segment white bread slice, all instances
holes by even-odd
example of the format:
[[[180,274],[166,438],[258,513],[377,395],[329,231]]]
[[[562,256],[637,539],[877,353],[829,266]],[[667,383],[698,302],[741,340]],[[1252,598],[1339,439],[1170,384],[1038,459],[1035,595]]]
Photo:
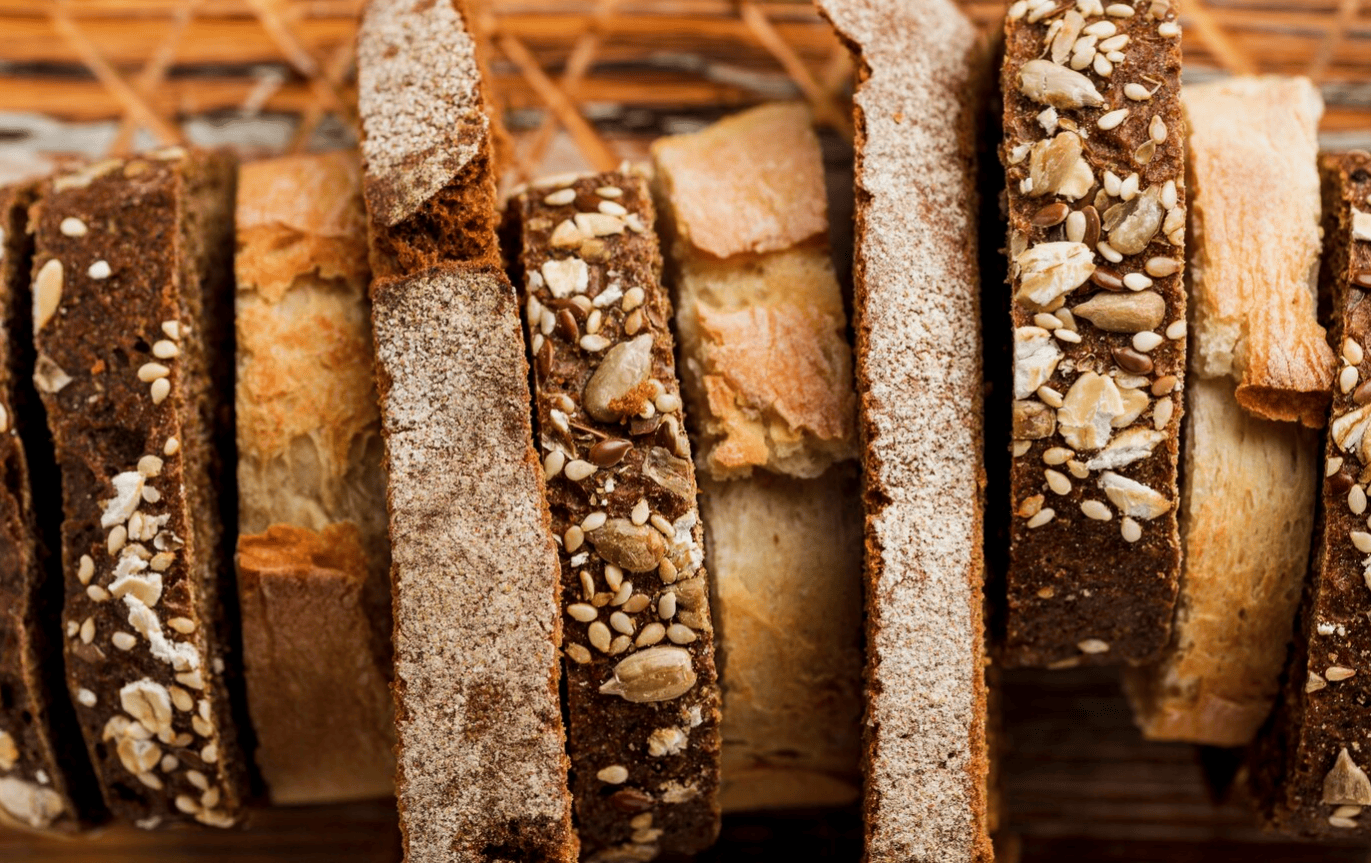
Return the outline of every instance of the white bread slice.
[[[983,623],[981,344],[978,332],[977,189],[974,156],[979,108],[989,76],[989,60],[974,26],[947,0],[820,0],[820,8],[857,54],[855,299],[857,384],[866,488],[868,706],[864,796],[868,861],[981,861],[993,857],[986,826],[985,653]]]

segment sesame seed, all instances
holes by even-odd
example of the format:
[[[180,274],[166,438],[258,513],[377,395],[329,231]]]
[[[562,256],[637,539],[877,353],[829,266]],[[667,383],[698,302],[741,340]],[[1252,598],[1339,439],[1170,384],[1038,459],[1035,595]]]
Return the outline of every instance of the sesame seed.
[[[640,647],[645,647],[657,644],[665,637],[666,628],[662,623],[653,621],[647,624],[640,632],[634,642],[635,646]]]
[[[1043,457],[1044,463],[1055,466],[1064,463],[1075,454],[1070,449],[1062,447],[1052,447],[1045,451]]]
[[[1355,515],[1361,515],[1366,511],[1367,505],[1367,497],[1361,485],[1357,484],[1352,486],[1348,494],[1347,500],[1349,507]]]
[[[1107,194],[1116,197],[1120,195],[1122,184],[1122,179],[1112,172],[1107,170],[1104,174],[1103,185]]]
[[[1118,64],[1124,62],[1125,56],[1121,51],[1110,51],[1105,56],[1114,64]]]
[[[679,409],[682,405],[682,401],[679,395],[675,393],[664,393],[654,398],[654,404],[657,410],[663,413],[670,413]]]
[[[1339,385],[1341,392],[1345,394],[1356,388],[1359,382],[1359,374],[1356,366],[1345,366],[1341,371],[1339,375]]]
[[[110,532],[107,539],[107,550],[110,555],[115,555],[123,548],[127,541],[127,528],[123,525],[116,525]]]
[[[1054,408],[1059,408],[1063,406],[1064,402],[1064,397],[1056,390],[1046,385],[1042,385],[1036,392],[1039,398],[1046,404]]]
[[[1122,261],[1123,256],[1105,241],[1102,241],[1097,244],[1097,251],[1107,260],[1112,263],[1118,263]]]
[[[1103,20],[1092,23],[1082,30],[1083,34],[1095,36],[1102,39],[1112,36],[1117,32],[1117,27],[1113,22]]]
[[[1162,143],[1166,140],[1168,133],[1167,127],[1160,115],[1154,115],[1149,124],[1149,133],[1151,140],[1158,144]]]
[[[675,616],[677,608],[677,601],[675,592],[667,592],[662,594],[658,601],[657,610],[658,616],[663,619],[668,620]]]
[[[625,334],[631,336],[636,335],[642,328],[644,321],[643,313],[641,309],[635,309],[626,319],[623,326]]]
[[[153,556],[150,562],[151,568],[155,571],[161,572],[169,568],[174,559],[174,555],[170,552],[160,552]]]
[[[139,379],[144,382],[150,382],[167,377],[170,372],[169,367],[159,363],[148,362],[142,365],[138,370],[137,375]]]
[[[68,621],[66,628],[66,634],[68,638],[73,638],[77,637],[79,630],[79,624],[75,621]]]
[[[112,644],[121,651],[127,651],[132,649],[137,644],[136,639],[132,634],[125,632],[115,632],[111,638]]]
[[[1364,360],[1364,352],[1362,346],[1358,342],[1350,338],[1344,340],[1342,347],[1342,357],[1354,365],[1358,365]]]
[[[97,603],[106,601],[111,597],[106,589],[98,585],[90,585],[86,590],[88,597]]]
[[[1098,654],[1107,652],[1111,649],[1109,643],[1100,639],[1091,638],[1078,642],[1076,646],[1084,653],[1091,654]]]
[[[1099,44],[1099,49],[1103,51],[1110,52],[1118,51],[1127,46],[1131,38],[1128,34],[1117,34],[1103,40]]]
[[[1333,817],[1352,818],[1361,814],[1363,807],[1359,805],[1341,805],[1333,813]]]
[[[1174,402],[1170,399],[1162,399],[1156,403],[1153,416],[1154,428],[1158,430],[1162,430],[1169,424],[1174,413]]]
[[[1027,11],[1027,3],[1023,0],[1016,0],[1009,8],[1007,15],[1010,20],[1018,20],[1023,18]]]
[[[200,808],[198,804],[189,796],[182,794],[175,797],[175,804],[179,810],[186,814],[195,814],[199,812]]]
[[[1335,456],[1328,459],[1325,469],[1325,476],[1331,476],[1339,471],[1343,464],[1343,458],[1340,456]]]
[[[1149,101],[1152,97],[1152,93],[1144,86],[1135,82],[1129,82],[1124,89],[1124,95],[1129,99],[1135,101]]]
[[[1166,337],[1172,340],[1179,340],[1184,339],[1187,333],[1187,322],[1183,319],[1179,319],[1169,324],[1165,331]]]
[[[596,620],[589,625],[588,630],[588,638],[592,646],[598,650],[607,653],[609,649],[611,638],[610,632],[608,628],[602,621]]]
[[[1356,673],[1355,669],[1338,666],[1331,666],[1326,671],[1324,677],[1331,682],[1338,682],[1353,677]]]
[[[566,455],[560,450],[554,450],[547,455],[544,459],[543,464],[545,479],[549,480],[561,473],[566,462]]]
[[[595,586],[593,577],[587,570],[581,570],[578,574],[582,589],[583,598],[589,599],[593,597],[595,592]]]
[[[94,574],[94,566],[93,559],[87,554],[83,554],[80,559],[78,566],[78,571],[77,576],[79,581],[83,586],[89,584]]]
[[[153,381],[150,388],[151,397],[154,404],[159,404],[170,394],[170,382],[165,378],[160,378]]]
[[[1127,117],[1129,113],[1129,108],[1123,108],[1117,110],[1111,111],[1101,116],[1097,123],[1098,128],[1105,131],[1113,130],[1121,124]]]
[[[1141,537],[1141,527],[1139,523],[1130,517],[1124,517],[1121,521],[1121,533],[1122,537],[1126,542],[1133,543],[1138,541]]]
[[[203,747],[200,753],[202,760],[208,764],[215,764],[218,760],[217,744],[211,743]]]
[[[606,564],[604,570],[604,577],[610,589],[617,592],[621,587],[623,583],[623,573],[620,567],[612,564]]]
[[[64,236],[71,237],[84,237],[88,232],[87,226],[81,219],[74,217],[67,217],[62,220],[59,225],[59,230]]]
[[[572,644],[566,647],[565,652],[568,657],[579,664],[587,664],[591,662],[592,658],[591,654],[583,645],[577,644]]]
[[[1164,342],[1164,338],[1160,335],[1151,331],[1145,331],[1134,334],[1132,341],[1133,347],[1137,350],[1146,353],[1156,348]]]
[[[581,524],[582,531],[587,532],[593,531],[603,526],[607,520],[607,514],[603,511],[596,511],[587,515],[583,520]]]
[[[179,356],[179,348],[177,344],[169,340],[158,340],[152,347],[152,352],[154,356],[160,359],[172,359]]]
[[[615,199],[622,197],[623,193],[622,189],[616,186],[601,186],[595,190],[596,194],[602,198]]]
[[[669,559],[664,557],[658,567],[658,572],[660,580],[666,584],[672,584],[678,579],[678,571],[676,567]]]
[[[1330,826],[1341,828],[1354,828],[1358,826],[1358,822],[1352,819],[1332,815],[1327,819]]]
[[[604,200],[599,203],[597,208],[600,213],[613,216],[623,217],[628,215],[628,210],[620,204],[609,200]]]
[[[654,513],[649,520],[652,525],[669,539],[675,538],[675,531],[672,523],[660,514]]]
[[[79,635],[81,641],[86,644],[92,643],[95,635],[95,626],[93,617],[87,617],[80,626]]]
[[[1145,290],[1153,285],[1153,280],[1147,276],[1136,272],[1132,272],[1125,275],[1122,280],[1124,285],[1129,289],[1135,291]]]
[[[608,348],[610,344],[609,340],[602,336],[597,334],[581,336],[579,344],[582,349],[592,353],[598,353]]]
[[[1080,211],[1074,211],[1067,216],[1065,223],[1065,231],[1067,239],[1072,242],[1080,242],[1084,239],[1086,228],[1086,217],[1084,213]]]
[[[166,441],[163,448],[164,455],[168,457],[174,456],[178,452],[180,447],[179,440],[175,437],[169,437]]]
[[[1083,501],[1080,506],[1082,513],[1091,519],[1103,521],[1108,521],[1112,519],[1113,514],[1109,507],[1100,501],[1094,499]]]
[[[168,625],[174,630],[183,634],[189,634],[195,631],[197,627],[196,623],[191,619],[184,617],[173,617],[168,621]]]
[[[1044,475],[1049,488],[1055,493],[1059,495],[1065,495],[1070,493],[1072,488],[1071,484],[1065,475],[1055,470],[1049,469],[1044,469]]]
[[[1180,34],[1180,27],[1175,21],[1167,21],[1160,24],[1157,31],[1159,35],[1168,38],[1174,37]]]
[[[695,641],[697,637],[696,633],[688,627],[678,622],[674,623],[667,627],[667,637],[672,643],[680,645],[689,644]]]
[[[613,629],[623,634],[631,636],[634,634],[635,630],[634,624],[625,612],[621,611],[615,611],[610,616],[610,624]]]
[[[1140,183],[1140,178],[1137,172],[1133,172],[1121,182],[1119,193],[1120,198],[1125,201],[1130,201],[1138,194]]]
[[[623,611],[627,614],[636,614],[644,610],[650,605],[651,601],[645,594],[639,593],[635,593],[623,606]]]
[[[624,293],[621,303],[621,308],[626,312],[630,312],[642,305],[645,299],[645,293],[643,289],[639,287],[633,287]]]
[[[631,520],[634,525],[642,525],[646,523],[651,513],[646,499],[642,497],[634,507],[631,513]]]
[[[1031,518],[1026,523],[1028,528],[1038,528],[1050,522],[1056,514],[1052,508],[1044,508],[1040,510]]]
[[[162,322],[161,327],[162,331],[171,339],[179,339],[181,334],[180,322],[172,320]]]
[[[1102,77],[1111,77],[1113,70],[1113,65],[1105,53],[1096,53],[1092,60],[1092,67],[1096,73]]]
[[[589,462],[580,459],[576,459],[567,463],[564,470],[566,477],[573,482],[579,482],[593,475],[596,471],[596,467]]]
[[[96,705],[97,701],[97,697],[91,690],[84,688],[79,688],[77,696],[77,701],[82,705],[86,707],[92,707]]]
[[[576,197],[576,192],[574,188],[565,188],[551,193],[544,197],[543,202],[545,205],[554,207],[567,205],[572,203]]]
[[[624,605],[628,600],[632,594],[633,586],[631,582],[623,581],[611,600],[611,604],[616,607]]]
[[[103,260],[98,260],[91,264],[87,271],[88,277],[94,280],[103,280],[107,278],[112,274],[112,270],[108,262]]]
[[[162,459],[154,455],[144,455],[139,460],[137,464],[137,472],[144,477],[155,477],[159,475],[162,469],[164,463]]]
[[[1362,553],[1371,554],[1371,534],[1363,531],[1352,531],[1349,535],[1355,547]]]
[[[1011,445],[1011,450],[1013,457],[1017,458],[1022,456],[1030,450],[1031,446],[1031,441],[1025,440],[1014,440]]]
[[[623,784],[627,779],[629,774],[627,768],[621,765],[612,765],[599,770],[596,775],[598,779],[603,782],[609,784]]]
[[[579,526],[573,525],[564,533],[564,545],[565,549],[569,554],[576,551],[584,544],[584,532]]]
[[[1035,314],[1034,319],[1035,325],[1044,329],[1053,330],[1061,327],[1061,321],[1053,314],[1044,312]]]
[[[175,680],[185,686],[198,691],[204,689],[205,685],[200,671],[198,669],[188,672],[179,673],[175,675]]]
[[[1053,336],[1062,341],[1075,344],[1082,342],[1082,337],[1077,333],[1071,330],[1061,328],[1053,332]]]
[[[1160,257],[1153,257],[1148,259],[1144,268],[1148,275],[1159,278],[1171,275],[1179,271],[1181,267],[1180,262],[1172,258]]]

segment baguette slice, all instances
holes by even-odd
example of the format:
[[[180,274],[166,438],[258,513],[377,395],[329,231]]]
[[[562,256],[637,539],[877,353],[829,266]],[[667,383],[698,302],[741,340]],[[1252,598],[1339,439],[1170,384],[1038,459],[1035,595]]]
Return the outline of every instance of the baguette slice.
[[[515,295],[501,270],[447,265],[372,285],[378,383],[385,443],[393,569],[398,757],[397,793],[406,860],[428,863],[509,860],[574,861],[577,857],[558,692],[559,568],[549,529],[541,470],[532,445],[526,363]]]
[[[1177,457],[1185,367],[1186,300],[1182,280],[1186,204],[1180,95],[1181,49],[1176,5],[1162,0],[1125,15],[1098,0],[1075,4],[1016,6],[1006,21],[1001,86],[1004,97],[1002,160],[1006,170],[1013,333],[1013,428],[1005,664],[1049,667],[1147,661],[1166,645],[1173,613],[1181,561],[1177,521]]]
[[[33,318],[37,356],[35,375],[62,470],[65,657],[69,689],[106,802],[115,815],[146,828],[177,820],[225,828],[238,822],[245,783],[226,675],[233,662],[224,602],[232,599],[230,568],[220,519],[222,465],[234,448],[223,422],[230,414],[227,358],[220,348],[231,343],[232,216],[235,163],[225,155],[172,148],[143,157],[98,163],[45,182],[33,219],[36,237]]]
[[[62,678],[60,617],[62,587],[58,529],[61,519],[60,484],[52,482],[57,472],[32,381],[33,361],[29,288],[33,241],[27,223],[37,186],[28,184],[0,188],[0,463],[7,481],[0,491],[0,691],[6,694],[0,701],[0,825],[61,834],[73,833],[107,818]]]
[[[1324,260],[1322,286],[1333,302],[1333,344],[1338,346],[1343,368],[1332,406],[1312,575],[1306,583],[1291,656],[1275,713],[1252,748],[1249,768],[1254,794],[1266,823],[1284,832],[1300,836],[1364,840],[1371,835],[1371,821],[1361,811],[1371,803],[1366,702],[1371,696],[1371,625],[1368,583],[1371,579],[1371,543],[1368,536],[1365,488],[1371,479],[1370,392],[1364,381],[1371,378],[1371,232],[1371,154],[1359,151],[1322,158]]]
[[[725,811],[843,805],[856,800],[860,786],[862,509],[856,471],[837,464],[856,457],[856,403],[842,294],[831,261],[822,153],[804,105],[774,103],[726,118],[698,133],[660,138],[653,145],[659,205],[667,229],[669,282],[674,289],[684,391],[695,426],[696,461],[702,474],[700,507],[708,536],[706,563],[714,581],[714,609],[728,661],[721,675],[723,698],[721,803]]]
[[[520,229],[519,267],[522,271],[534,366],[535,406],[555,533],[561,537],[569,749],[579,832],[588,861],[649,860],[661,853],[695,854],[712,844],[719,832],[719,693],[714,662],[714,637],[694,474],[674,362],[670,304],[660,283],[661,260],[653,228],[655,215],[645,180],[636,174],[610,172],[533,188],[511,204]]]
[[[1156,662],[1126,675],[1136,718],[1146,737],[1228,746],[1249,744],[1274,704],[1309,557],[1319,446],[1307,405],[1328,397],[1329,376],[1321,371],[1333,358],[1315,316],[1315,283],[1319,261],[1319,188],[1316,133],[1321,107],[1317,91],[1304,79],[1234,79],[1187,88],[1182,94],[1187,124],[1193,235],[1191,253],[1192,362],[1184,441],[1186,487],[1182,490],[1180,521],[1184,560],[1172,640]]]
[[[393,791],[393,707],[388,685],[391,670],[389,565],[379,414],[376,401],[368,302],[367,244],[358,159],[351,152],[250,162],[240,170],[237,208],[236,303],[237,369],[236,391],[239,497],[238,573],[248,702],[258,743],[255,758],[274,804],[320,803],[392,795]]]
[[[868,861],[984,861],[993,857],[986,826],[985,649],[983,623],[981,361],[975,148],[979,111],[989,80],[989,59],[974,27],[952,3],[942,0],[821,0],[820,9],[854,51],[861,76],[855,99],[857,208],[855,262],[856,374],[863,445],[866,511],[867,693],[864,807]]]

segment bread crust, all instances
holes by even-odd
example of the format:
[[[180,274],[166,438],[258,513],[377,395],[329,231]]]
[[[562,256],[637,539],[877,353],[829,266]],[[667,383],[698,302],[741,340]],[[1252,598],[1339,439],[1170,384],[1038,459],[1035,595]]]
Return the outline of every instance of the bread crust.
[[[1312,572],[1305,584],[1291,655],[1275,712],[1250,751],[1249,773],[1258,808],[1267,824],[1285,833],[1314,838],[1363,839],[1371,834],[1371,823],[1361,811],[1371,800],[1366,774],[1366,703],[1371,694],[1371,671],[1365,664],[1371,633],[1368,617],[1368,564],[1365,490],[1371,478],[1371,452],[1365,430],[1369,389],[1363,383],[1371,374],[1371,306],[1371,220],[1356,214],[1371,212],[1371,154],[1361,151],[1323,156],[1321,162],[1325,254],[1321,284],[1333,307],[1332,343],[1338,348],[1342,372],[1354,386],[1338,386],[1332,396]]]
[[[117,816],[146,828],[177,820],[227,828],[238,821],[245,782],[226,677],[232,661],[221,592],[230,570],[222,544],[218,463],[233,443],[220,437],[219,417],[227,416],[217,346],[227,329],[234,164],[228,155],[169,149],[145,157],[101,163],[58,174],[44,184],[33,218],[37,247],[34,282],[36,373],[62,473],[65,519],[61,538],[66,595],[63,611],[67,681],[106,802]]]
[[[976,238],[978,201],[975,158],[979,106],[989,83],[989,59],[975,29],[951,3],[935,1],[912,4],[882,0],[821,0],[820,9],[856,54],[859,81],[856,96],[855,354],[866,506],[867,695],[864,776],[866,854],[868,861],[988,861],[994,856],[986,828],[986,775],[983,603],[981,365]]]

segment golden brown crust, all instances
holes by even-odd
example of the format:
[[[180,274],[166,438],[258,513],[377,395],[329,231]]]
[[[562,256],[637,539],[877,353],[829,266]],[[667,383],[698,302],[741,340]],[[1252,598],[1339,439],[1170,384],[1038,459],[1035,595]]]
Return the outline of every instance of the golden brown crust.
[[[288,525],[275,525],[263,533],[238,537],[238,569],[245,670],[250,710],[258,744],[255,758],[275,804],[282,805],[344,801],[392,795],[395,765],[393,707],[363,594],[371,567],[354,524],[331,524],[319,532]]]
[[[1311,428],[1323,427],[1336,362],[1316,313],[1316,284],[1320,245],[1318,229],[1319,185],[1315,162],[1321,99],[1307,78],[1242,78],[1189,87],[1182,94],[1188,125],[1196,249],[1192,262],[1195,336],[1200,348],[1193,366],[1205,377],[1229,375],[1238,380],[1237,400],[1249,412],[1271,420],[1298,421]]]

